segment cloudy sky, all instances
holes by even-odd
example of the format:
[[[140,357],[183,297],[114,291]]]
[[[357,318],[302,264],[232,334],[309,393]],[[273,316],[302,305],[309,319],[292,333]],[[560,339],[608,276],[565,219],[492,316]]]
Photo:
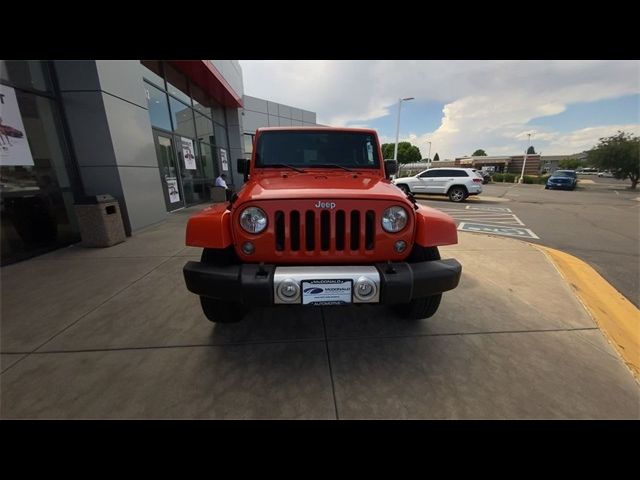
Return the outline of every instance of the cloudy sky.
[[[480,147],[490,155],[511,155],[521,153],[527,148],[527,134],[532,132],[532,145],[544,155],[572,154],[591,148],[601,137],[616,133],[620,129],[640,135],[640,62],[636,61],[290,61],[260,61],[240,61],[243,70],[245,94],[317,112],[318,123],[334,126],[364,126],[376,129],[384,142],[395,142],[398,97],[416,97],[402,105],[400,139],[419,145],[423,158],[428,156],[430,140],[432,157],[437,152],[442,159],[468,155]]]

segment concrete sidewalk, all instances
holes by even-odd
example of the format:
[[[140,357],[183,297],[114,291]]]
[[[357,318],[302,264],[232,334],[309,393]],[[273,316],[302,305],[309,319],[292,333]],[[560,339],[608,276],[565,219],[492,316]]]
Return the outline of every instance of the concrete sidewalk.
[[[640,419],[640,387],[545,254],[518,240],[461,233],[459,245],[441,248],[442,258],[454,257],[464,265],[460,287],[444,296],[438,313],[431,319],[415,322],[396,319],[387,309],[378,307],[266,308],[252,311],[241,324],[213,325],[202,315],[197,297],[186,291],[181,269],[187,259],[199,259],[200,249],[184,247],[185,221],[197,208],[172,214],[168,221],[140,232],[122,244],[106,249],[71,247],[2,269],[0,412],[2,418],[155,418],[438,419]]]

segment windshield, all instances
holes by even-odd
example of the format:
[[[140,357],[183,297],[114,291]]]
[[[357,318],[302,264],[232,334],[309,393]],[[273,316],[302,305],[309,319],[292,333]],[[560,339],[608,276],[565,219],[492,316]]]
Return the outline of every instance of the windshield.
[[[559,176],[562,177],[574,177],[577,175],[572,171],[557,171],[552,175],[557,177]]]
[[[261,168],[272,166],[289,166],[299,168],[337,168],[372,169],[379,168],[380,164],[377,145],[374,135],[362,132],[292,131],[268,131],[262,133],[259,137],[256,149],[255,166]]]

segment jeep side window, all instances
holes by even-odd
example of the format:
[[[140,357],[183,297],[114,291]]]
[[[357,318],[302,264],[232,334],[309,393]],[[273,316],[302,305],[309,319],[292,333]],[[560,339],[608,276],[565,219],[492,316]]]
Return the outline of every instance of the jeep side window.
[[[426,178],[435,177],[437,172],[438,171],[432,170],[427,170],[429,171],[423,172],[420,176],[420,178]]]
[[[456,170],[458,171],[452,171],[450,176],[457,177],[468,177],[468,175],[466,171],[460,170]]]

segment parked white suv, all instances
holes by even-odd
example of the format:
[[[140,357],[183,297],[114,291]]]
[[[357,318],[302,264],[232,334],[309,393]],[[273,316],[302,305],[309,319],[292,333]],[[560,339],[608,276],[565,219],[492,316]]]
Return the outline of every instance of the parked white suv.
[[[407,193],[416,193],[447,195],[452,202],[462,202],[470,195],[477,195],[482,193],[482,189],[483,179],[475,169],[467,168],[432,168],[419,173],[415,176],[398,178],[392,181],[394,184]]]

